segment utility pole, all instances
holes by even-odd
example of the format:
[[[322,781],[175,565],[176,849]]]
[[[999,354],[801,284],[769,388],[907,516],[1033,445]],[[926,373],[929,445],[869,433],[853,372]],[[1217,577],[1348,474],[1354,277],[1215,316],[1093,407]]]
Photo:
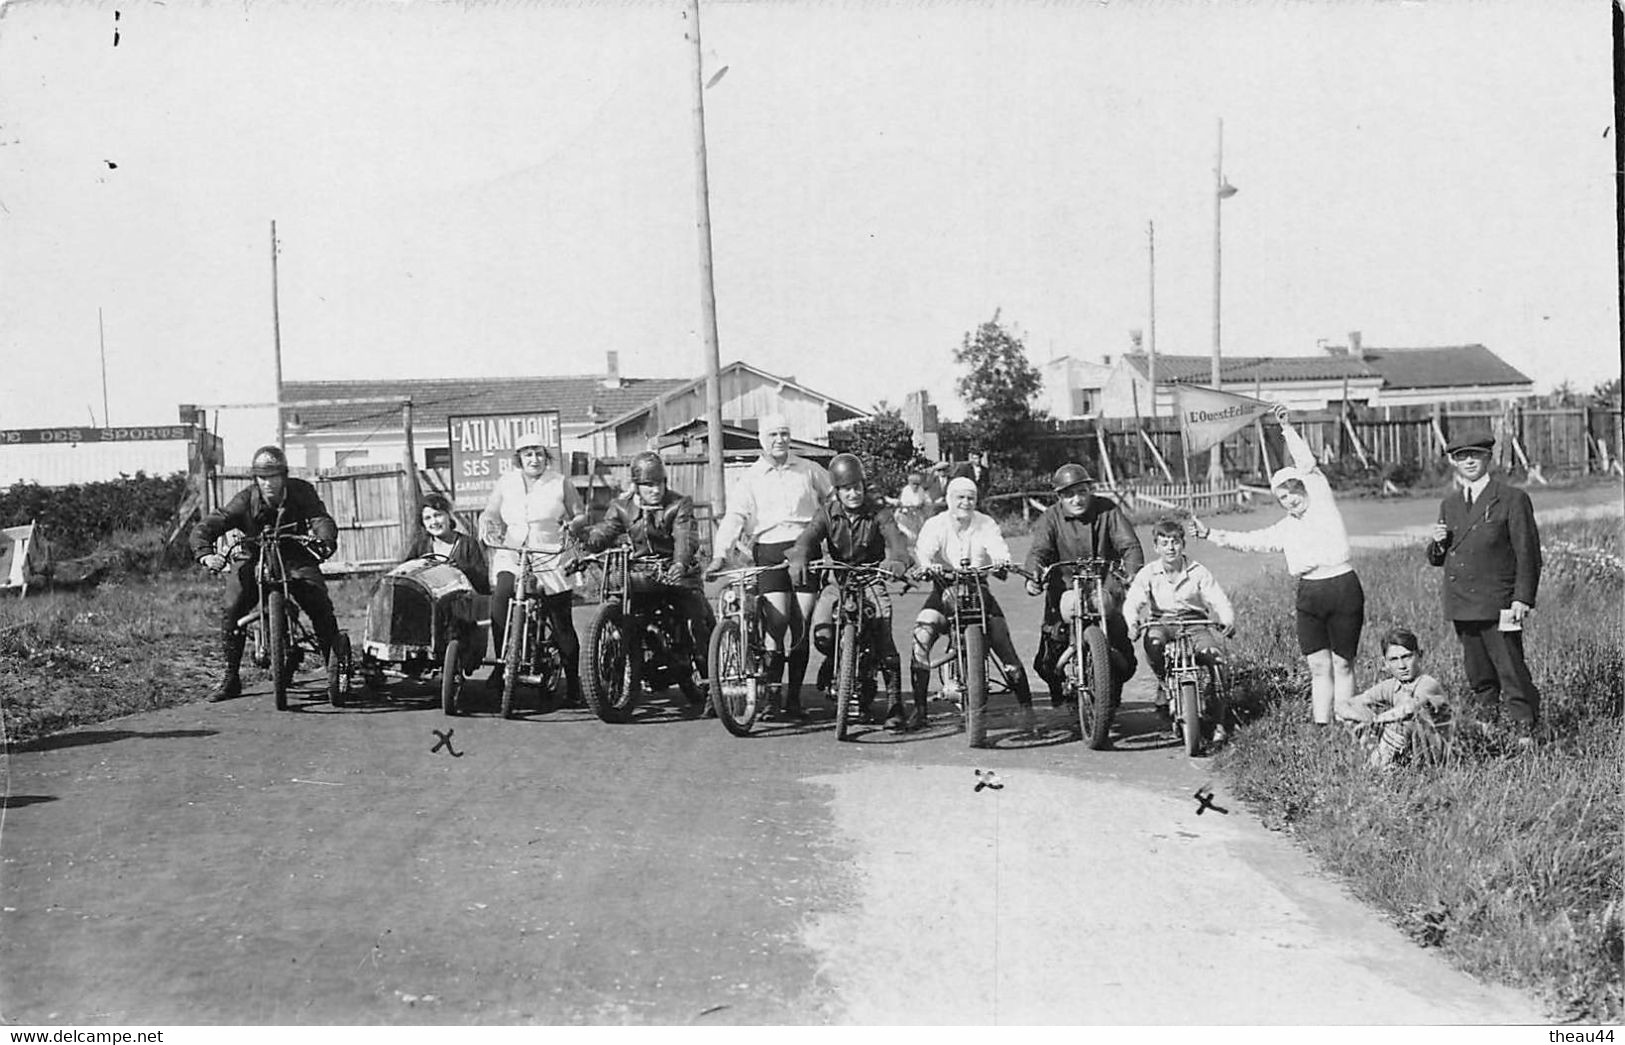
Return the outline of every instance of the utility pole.
[[[276,430],[276,445],[285,451],[285,437],[282,405],[283,393],[282,359],[280,339],[278,272],[278,251],[276,231],[276,222],[273,218],[270,224],[271,234],[271,256],[273,332],[275,372]]]
[[[1214,236],[1212,352],[1211,359],[1211,386],[1217,391],[1221,386],[1221,214],[1223,201],[1237,192],[1224,178],[1222,162],[1223,121],[1220,117],[1218,125],[1215,168],[1214,211],[1215,215]],[[1211,450],[1208,478],[1210,485],[1216,486],[1223,480],[1222,459],[1222,443]]]
[[[699,0],[688,0],[687,19],[690,27],[685,35],[692,45],[693,85],[693,119],[696,165],[696,198],[700,269],[702,324],[706,353],[706,395],[708,460],[707,469],[713,527],[726,511],[721,408],[719,335],[717,327],[708,185],[708,174],[703,96],[706,85],[703,80]]]
[[[1157,416],[1157,385],[1155,319],[1155,250],[1154,221],[1148,221],[1149,294],[1148,337],[1148,379],[1150,387],[1150,415],[1154,420]]]
[[[108,399],[108,388],[105,349],[105,336],[102,307],[98,307],[98,323],[102,387],[104,408],[102,423],[104,427],[111,427]]]

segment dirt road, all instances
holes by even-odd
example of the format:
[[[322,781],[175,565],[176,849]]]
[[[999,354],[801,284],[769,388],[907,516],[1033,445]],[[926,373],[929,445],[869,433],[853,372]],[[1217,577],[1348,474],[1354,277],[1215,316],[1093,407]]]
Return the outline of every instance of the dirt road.
[[[1516,1023],[1542,1020],[1526,997],[1475,983],[1409,943],[1218,790],[1215,810],[1200,813],[1192,793],[1211,778],[1203,760],[1187,760],[1149,712],[1143,674],[1125,693],[1124,738],[1112,752],[1089,752],[1060,730],[1022,739],[995,721],[996,748],[973,753],[942,704],[929,731],[837,744],[827,717],[741,740],[656,701],[636,724],[612,728],[579,711],[444,719],[427,687],[337,712],[313,701],[278,714],[262,682],[237,702],[169,709],[59,736],[7,760],[8,797],[0,837],[0,1019],[18,1024],[311,1023]],[[1038,607],[1011,583],[1000,589],[1022,651],[1032,650]],[[977,768],[997,770],[1003,788],[975,790]],[[898,600],[899,637],[920,597]]]

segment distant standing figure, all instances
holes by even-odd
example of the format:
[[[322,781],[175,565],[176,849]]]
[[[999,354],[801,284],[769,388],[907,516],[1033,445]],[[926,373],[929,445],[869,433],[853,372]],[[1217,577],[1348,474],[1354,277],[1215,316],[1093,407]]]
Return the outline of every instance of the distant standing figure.
[[[1462,647],[1465,674],[1481,713],[1492,721],[1500,717],[1503,696],[1511,726],[1526,735],[1539,723],[1540,697],[1525,660],[1523,626],[1535,603],[1542,565],[1538,528],[1528,494],[1488,473],[1494,436],[1484,430],[1464,432],[1446,447],[1461,489],[1444,497],[1426,552],[1429,564],[1445,569],[1441,590],[1445,617],[1452,622]]]
[[[1289,572],[1297,577],[1296,628],[1300,647],[1310,670],[1313,720],[1327,726],[1332,720],[1334,701],[1352,696],[1354,688],[1353,662],[1357,652],[1364,619],[1364,591],[1350,562],[1351,551],[1344,524],[1329,483],[1303,436],[1291,425],[1287,408],[1278,404],[1273,408],[1294,465],[1277,470],[1271,478],[1271,488],[1288,516],[1261,530],[1240,532],[1212,529],[1193,517],[1192,526],[1196,536],[1239,551],[1283,551]]]
[[[938,505],[926,483],[924,471],[913,468],[908,474],[906,483],[900,490],[896,500],[895,521],[910,544],[914,543],[925,520],[935,513]]]

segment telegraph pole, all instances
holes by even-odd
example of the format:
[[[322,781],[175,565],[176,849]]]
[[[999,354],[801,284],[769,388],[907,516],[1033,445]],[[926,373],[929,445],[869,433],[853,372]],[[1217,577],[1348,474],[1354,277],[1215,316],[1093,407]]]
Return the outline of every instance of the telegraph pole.
[[[280,339],[278,271],[278,252],[276,232],[276,222],[273,218],[270,224],[271,236],[271,259],[275,385],[276,417],[276,445],[285,451],[285,437],[282,404],[283,392],[282,357]]]
[[[1157,382],[1156,359],[1155,314],[1155,248],[1154,221],[1148,221],[1149,292],[1148,339],[1148,379],[1150,387],[1150,415],[1154,420],[1157,416]]]
[[[98,307],[98,324],[101,372],[104,407],[102,422],[104,427],[111,427],[108,400],[108,391],[105,348],[105,336],[102,307]]]
[[[706,386],[708,478],[713,526],[726,510],[724,476],[720,381],[720,354],[715,301],[711,231],[708,191],[708,174],[703,96],[704,90],[699,12],[699,0],[689,0],[686,15],[689,27],[685,35],[692,44],[694,133],[696,165],[697,219],[700,265],[702,324],[706,353]]]

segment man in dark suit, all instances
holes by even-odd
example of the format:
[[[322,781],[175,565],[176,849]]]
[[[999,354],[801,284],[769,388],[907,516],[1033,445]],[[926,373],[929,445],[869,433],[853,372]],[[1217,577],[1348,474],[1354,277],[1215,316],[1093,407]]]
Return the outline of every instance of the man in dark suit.
[[[1542,562],[1538,530],[1529,496],[1488,473],[1494,437],[1484,430],[1465,431],[1448,445],[1447,452],[1458,476],[1458,489],[1445,497],[1426,552],[1429,563],[1444,568],[1443,601],[1446,618],[1452,621],[1462,646],[1465,675],[1483,715],[1492,721],[1500,716],[1503,696],[1510,726],[1527,737],[1539,720],[1539,695],[1525,661],[1522,628],[1535,603]]]

